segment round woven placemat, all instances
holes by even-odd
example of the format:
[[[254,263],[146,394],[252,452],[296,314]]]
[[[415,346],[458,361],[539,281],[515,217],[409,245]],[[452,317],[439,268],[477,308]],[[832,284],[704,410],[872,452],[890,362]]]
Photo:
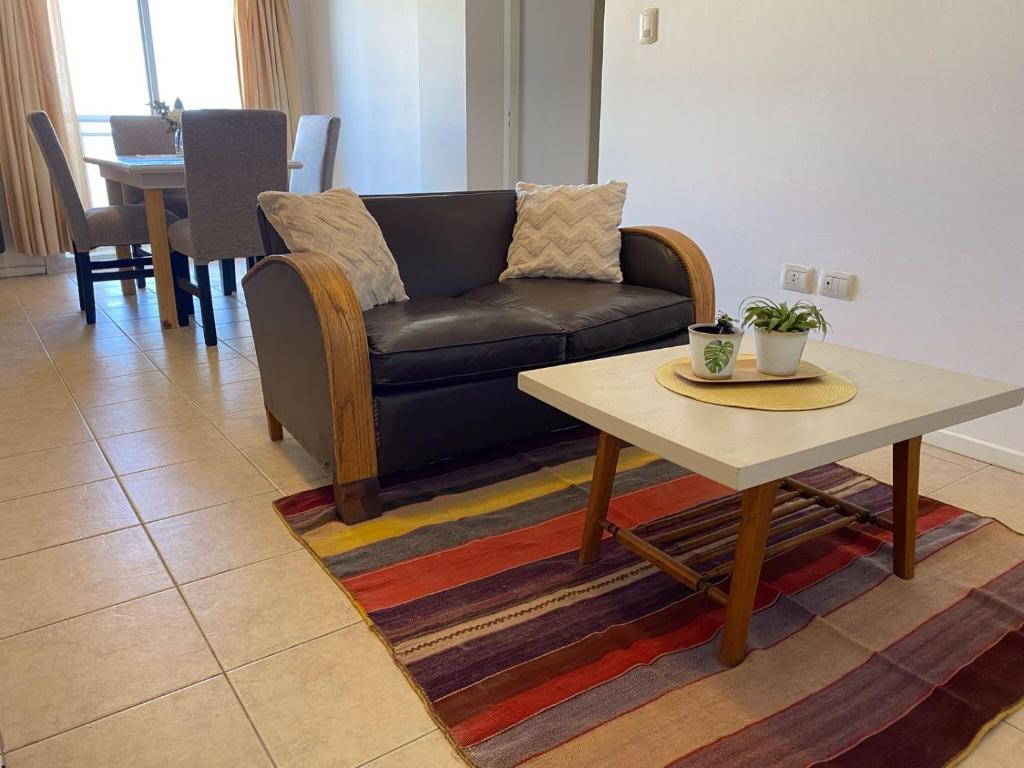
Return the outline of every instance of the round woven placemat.
[[[845,403],[856,395],[856,386],[850,379],[830,371],[820,378],[766,383],[734,384],[727,386],[693,383],[680,377],[672,368],[678,359],[660,366],[655,374],[658,383],[672,391],[699,401],[718,405],[770,411],[795,411],[825,408]]]

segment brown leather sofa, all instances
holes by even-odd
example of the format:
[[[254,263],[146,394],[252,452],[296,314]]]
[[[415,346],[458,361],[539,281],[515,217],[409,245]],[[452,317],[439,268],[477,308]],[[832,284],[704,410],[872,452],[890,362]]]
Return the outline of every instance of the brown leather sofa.
[[[520,370],[686,343],[689,323],[710,321],[715,313],[712,271],[700,249],[680,232],[655,226],[622,229],[621,263],[625,281],[620,284],[528,277],[499,283],[517,214],[514,191],[364,196],[396,260],[410,300],[360,311],[350,284],[337,264],[320,253],[291,254],[260,211],[266,257],[243,278],[271,436],[280,440],[283,425],[312,456],[332,470],[339,517],[350,524],[381,514],[378,476],[573,424],[569,417],[517,390],[516,377]]]

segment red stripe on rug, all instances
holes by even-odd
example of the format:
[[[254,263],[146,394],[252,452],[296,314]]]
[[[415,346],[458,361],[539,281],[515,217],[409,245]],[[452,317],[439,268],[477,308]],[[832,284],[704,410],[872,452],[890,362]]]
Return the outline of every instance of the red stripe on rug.
[[[491,576],[502,571],[578,548],[585,509],[581,509],[534,526],[471,542],[452,549],[433,553],[344,580],[344,584],[369,613]],[[609,518],[620,526],[628,528],[735,491],[699,475],[689,475],[660,485],[636,491],[613,499],[609,509]]]

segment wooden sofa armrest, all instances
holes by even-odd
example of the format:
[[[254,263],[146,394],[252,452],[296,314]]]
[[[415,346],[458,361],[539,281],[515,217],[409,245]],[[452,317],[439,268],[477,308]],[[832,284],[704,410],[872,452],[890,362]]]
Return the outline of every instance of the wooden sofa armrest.
[[[715,292],[713,276],[709,262],[700,248],[689,237],[674,229],[657,226],[622,227],[623,242],[622,265],[626,282],[680,292],[684,292],[692,298],[694,303],[694,323],[713,323],[715,315]],[[647,249],[640,253],[633,253],[627,244],[630,238],[645,238],[660,246],[657,252]]]
[[[348,524],[380,515],[377,478],[377,457],[368,347],[362,313],[355,294],[340,265],[321,253],[299,253],[262,258],[243,278],[272,439],[280,439],[282,424],[308,452],[324,463],[333,465],[335,498],[339,516]]]

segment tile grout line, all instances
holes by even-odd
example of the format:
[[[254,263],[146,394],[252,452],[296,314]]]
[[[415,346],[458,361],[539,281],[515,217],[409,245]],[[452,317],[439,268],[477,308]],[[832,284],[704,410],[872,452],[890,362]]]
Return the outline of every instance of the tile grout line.
[[[435,733],[441,733],[440,729],[436,725],[432,729],[418,736],[385,752],[355,766],[355,768],[365,768],[381,758],[389,756],[410,745],[427,738]],[[445,734],[441,734],[443,738]]]
[[[237,691],[231,682],[207,635],[203,630],[191,606],[188,602],[181,590],[162,553],[153,538],[151,533],[143,523],[142,517],[134,502],[128,493],[120,477],[115,472],[114,476],[121,490],[136,516],[154,552],[159,559],[172,585],[193,621],[196,628],[203,640],[215,664],[220,671],[219,676],[223,676],[229,687],[234,695],[236,700],[259,743],[272,766],[277,767],[277,764],[272,755],[262,735],[259,731],[251,715],[245,707]],[[66,380],[54,363],[52,357],[46,347],[46,346],[30,318],[30,323],[50,361],[65,387],[67,387]],[[113,472],[113,467],[110,462],[110,460],[100,443],[96,441],[98,448]],[[112,713],[103,716],[108,717],[121,712],[128,708],[121,708]],[[72,397],[81,416],[85,420],[77,401],[72,394]],[[90,425],[86,422],[87,428],[95,441],[95,436]],[[60,733],[51,735],[56,737]],[[154,700],[152,697],[146,701]]]
[[[938,493],[958,483],[973,477],[991,466],[992,465],[987,465],[977,468],[960,478],[937,488],[931,490],[926,494],[921,494],[929,497],[933,494]]]
[[[165,691],[151,698],[136,702],[126,707],[112,711],[78,724],[61,732],[33,740],[8,751],[6,755],[28,748],[57,737],[67,734],[130,710],[172,695],[188,688],[208,682],[222,676],[221,674],[213,674],[191,683],[183,687]]]

